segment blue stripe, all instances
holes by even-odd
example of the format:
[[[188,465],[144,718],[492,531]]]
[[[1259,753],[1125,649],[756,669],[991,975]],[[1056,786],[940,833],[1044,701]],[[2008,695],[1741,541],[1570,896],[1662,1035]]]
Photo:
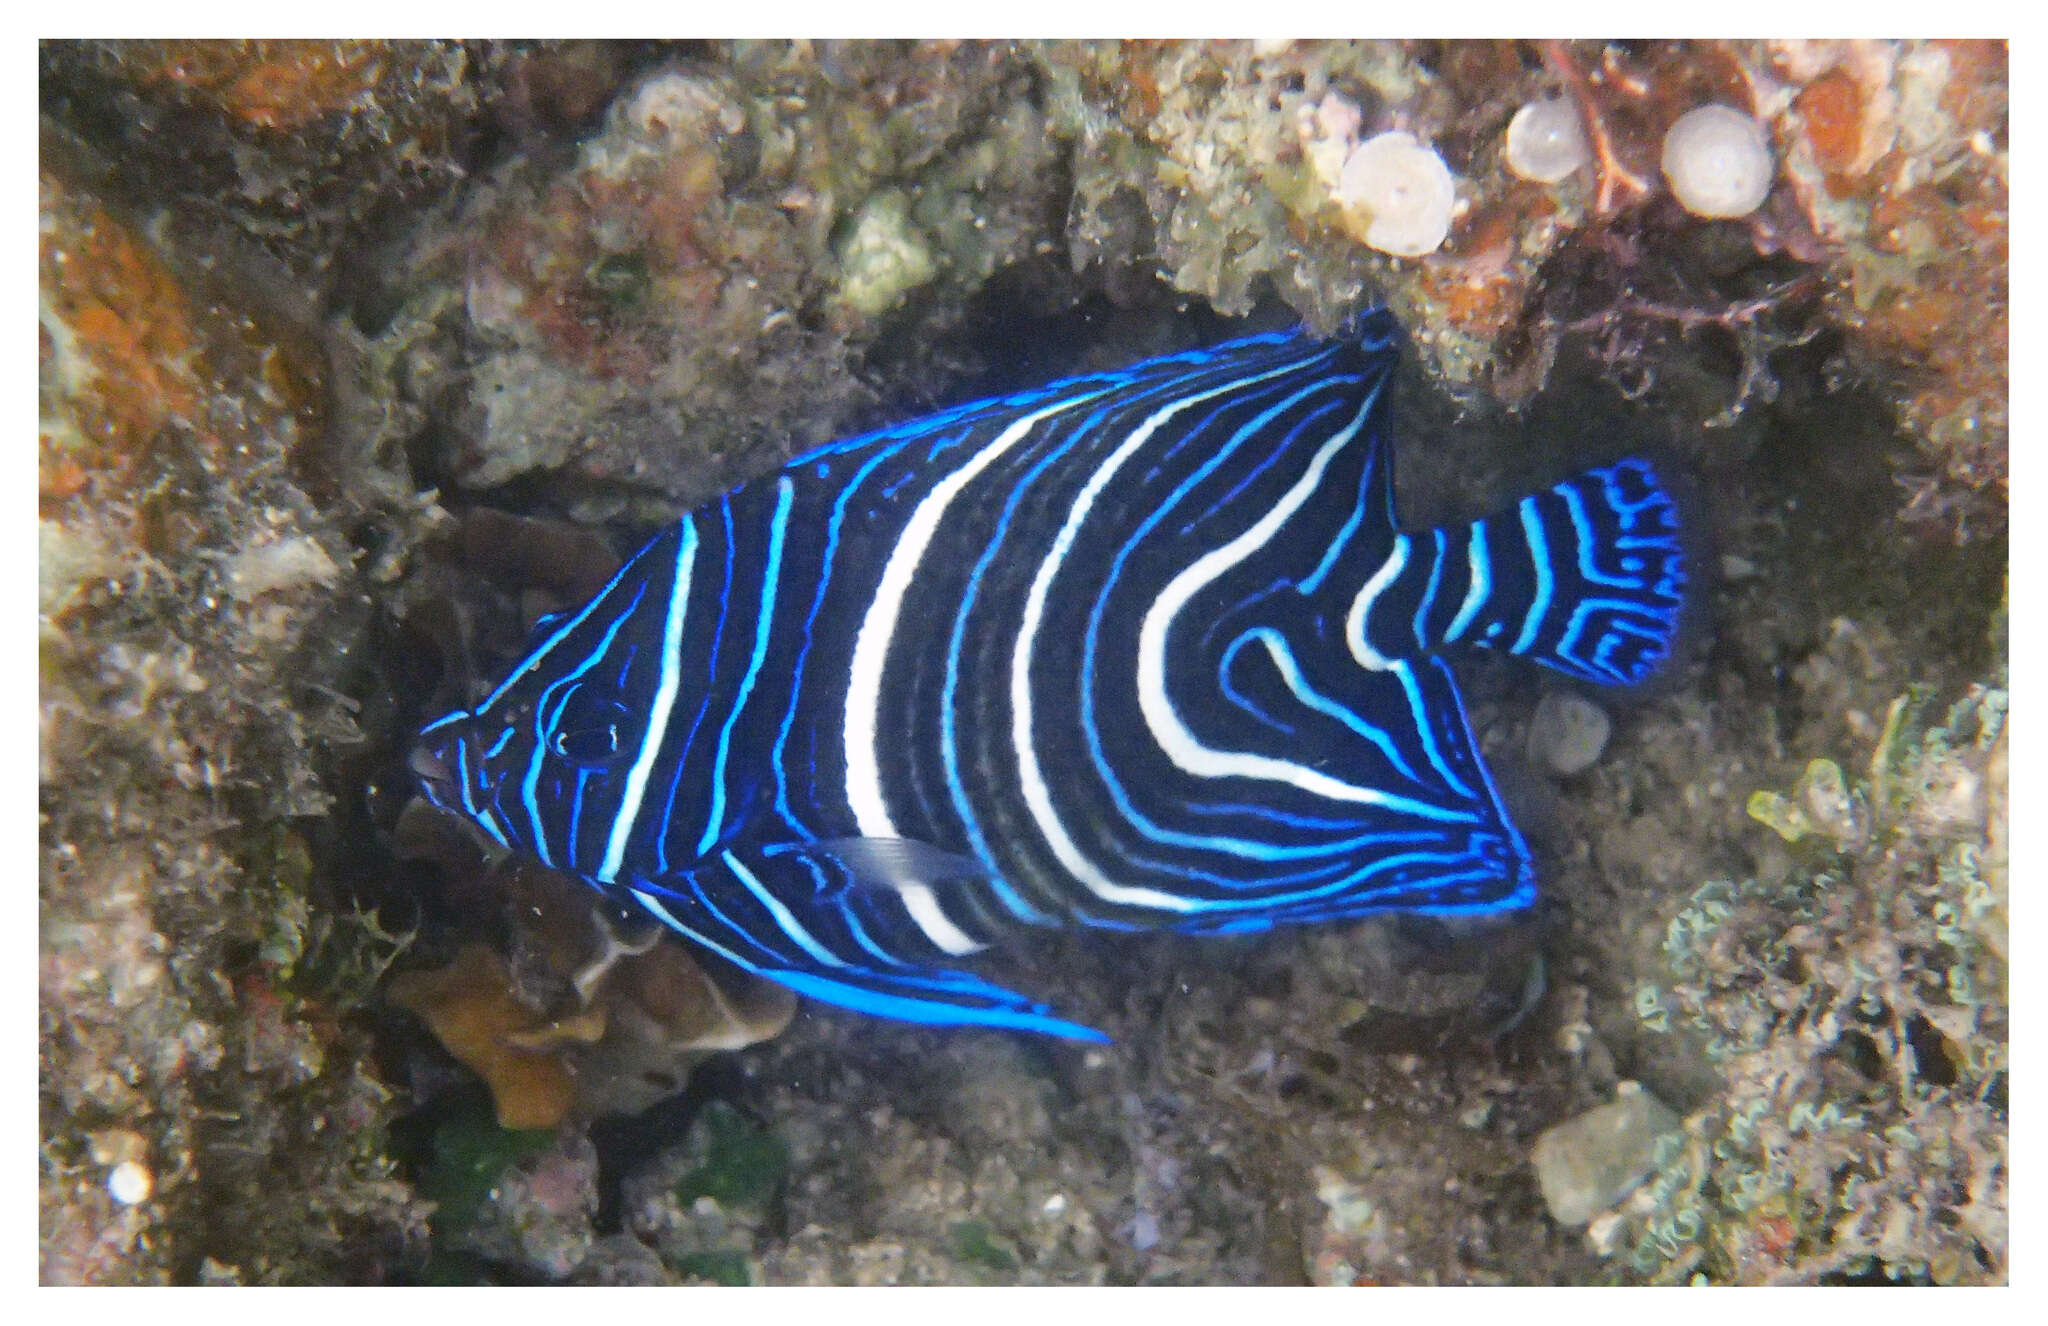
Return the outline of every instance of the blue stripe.
[[[766,567],[762,576],[763,586],[757,612],[755,640],[747,669],[721,731],[709,784],[711,799],[704,830],[696,847],[699,857],[707,853],[720,834],[725,807],[725,776],[733,732],[752,691],[765,660],[772,626],[787,522],[793,498],[793,482],[785,475],[778,480],[776,509],[771,523]]]
[[[716,686],[723,650],[725,628],[730,614],[737,550],[731,500],[729,496],[720,505],[723,539],[721,585],[706,666],[702,698],[680,745],[665,763],[671,775],[662,810],[651,835],[656,848],[657,874],[666,874],[670,869],[667,848],[673,824],[676,800],[690,772],[690,757],[696,749],[696,740],[716,696]]]
[[[787,745],[802,700],[804,676],[812,643],[815,624],[823,607],[831,580],[842,524],[849,503],[869,475],[883,463],[895,457],[906,443],[870,455],[843,486],[835,501],[828,524],[824,551],[819,563],[818,584],[801,633],[801,640],[793,666],[789,702],[772,749],[771,767],[776,771],[776,808],[783,821],[794,829],[799,837],[812,838],[790,806]],[[827,447],[817,454],[831,454],[833,449]]]
[[[1438,589],[1446,554],[1445,535],[1443,529],[1439,528],[1432,531],[1434,556],[1426,588],[1413,620],[1414,636],[1418,649],[1429,649],[1430,639],[1427,631],[1426,620],[1433,606]]]
[[[624,610],[614,617],[594,649],[572,671],[550,683],[536,700],[533,715],[533,750],[522,786],[522,802],[534,831],[531,847],[545,865],[556,866],[549,849],[547,829],[543,826],[538,794],[538,784],[542,768],[549,755],[548,744],[552,738],[554,722],[559,719],[560,705],[551,719],[546,712],[550,697],[588,673],[607,653],[622,627],[635,611],[644,596],[646,585],[644,581],[634,589],[632,598]],[[587,608],[574,619],[580,622],[590,614]]]
[[[1402,776],[1418,786],[1428,786],[1407,762],[1385,729],[1368,722],[1352,710],[1322,694],[1309,685],[1284,637],[1270,628],[1260,628],[1248,633],[1247,638],[1256,638],[1266,645],[1270,657],[1295,698],[1311,710],[1335,719],[1376,747]],[[1472,820],[1472,816],[1460,816],[1465,820]]]
[[[1334,568],[1338,558],[1365,520],[1374,482],[1375,470],[1383,462],[1375,447],[1369,453],[1361,478],[1357,502],[1346,522],[1320,562],[1300,586],[1302,593],[1312,595],[1318,592],[1324,580]]]
[[[844,960],[821,945],[802,926],[791,911],[765,887],[755,875],[730,851],[721,854],[720,859],[728,870],[760,903],[770,914],[783,934],[818,962],[828,967],[842,968],[848,965]]]
[[[1398,662],[1393,669],[1407,697],[1410,714],[1429,761],[1445,782],[1456,795],[1467,800],[1475,799],[1471,790],[1447,762],[1438,744],[1432,721],[1433,713],[1438,706],[1432,706],[1421,693],[1412,668],[1408,663]]]
[[[806,971],[779,971],[766,974],[797,992],[857,1011],[928,1025],[974,1024],[1007,1027],[1046,1033],[1066,1038],[1107,1044],[1111,1039],[1099,1031],[1034,1010],[999,1006],[975,1007],[910,996],[891,994]]]
[[[628,560],[587,604],[552,633],[545,642],[527,656],[512,671],[473,711],[479,716],[499,699],[559,643],[579,627],[604,601],[610,593],[634,567],[637,558]]]

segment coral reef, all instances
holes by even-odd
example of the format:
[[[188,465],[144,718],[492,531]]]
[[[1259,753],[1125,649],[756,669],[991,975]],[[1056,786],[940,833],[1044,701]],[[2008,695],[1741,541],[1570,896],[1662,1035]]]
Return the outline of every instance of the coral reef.
[[[1656,1279],[1810,1283],[1868,1277],[1947,1284],[2003,1281],[2006,1272],[2007,1086],[2006,918],[2003,874],[1996,863],[2004,835],[2005,690],[1977,686],[1930,724],[1928,694],[1903,696],[1893,704],[1866,776],[1851,787],[1836,764],[1817,758],[1801,781],[1797,802],[1760,792],[1751,814],[1808,851],[1777,879],[1706,883],[1671,922],[1665,942],[1670,981],[1640,987],[1637,1007],[1653,1029],[1698,1032],[1729,1087],[1668,1144],[1651,1185],[1596,1224],[1595,1242]]]
[[[1832,312],[1877,361],[1899,373],[1899,415],[1924,452],[1923,466],[1900,477],[1910,494],[1908,516],[1939,522],[1963,537],[1972,530],[2003,525],[2007,461],[2008,189],[2006,53],[2002,42],[1784,43],[1772,49],[1772,68],[1800,85],[1785,116],[1790,143],[1785,172],[1815,231],[1830,242],[1825,262]]]
[[[360,739],[338,682],[364,606],[347,588],[354,555],[289,470],[324,402],[317,354],[214,282],[202,257],[165,246],[98,189],[90,155],[59,130],[46,128],[41,194],[42,346],[40,661],[42,1277],[46,1282],[303,1281],[372,1276],[422,1241],[423,1211],[382,1151],[392,1093],[366,1069],[367,1035],[354,1014],[396,944],[372,922],[313,905],[316,870],[300,823],[331,805],[315,769],[319,749]]]
[[[507,161],[443,219],[420,229],[411,260],[375,298],[389,311],[361,349],[373,375],[406,405],[376,422],[370,446],[419,446],[431,474],[482,489],[542,469],[590,515],[701,501],[801,445],[823,442],[873,418],[874,394],[855,373],[857,354],[895,319],[945,317],[996,271],[1029,255],[1058,210],[1052,138],[1019,89],[1028,69],[1007,49],[958,44],[905,61],[892,46],[849,44],[823,61],[782,43],[739,44],[722,64],[668,59],[620,90],[601,126],[566,163],[551,155]],[[914,291],[922,312],[898,313]]]
[[[207,248],[226,234],[258,247],[307,285],[335,280],[335,264],[353,242],[428,203],[460,180],[479,108],[470,51],[446,42],[153,40],[44,43],[45,110],[97,139],[118,139],[121,152],[107,154],[109,188],[137,199],[178,203],[165,222]]]
[[[39,438],[41,1277],[47,1282],[1378,1283],[2003,1279],[2006,1273],[2003,635],[2007,431],[2008,78],[2003,44],[1976,42],[145,42],[41,47]],[[1588,701],[1498,659],[1460,662],[1473,728],[1542,864],[1545,906],[1500,928],[1390,921],[1213,943],[1138,936],[1056,936],[1001,958],[1115,1040],[1107,1049],[908,1027],[790,1003],[597,910],[580,883],[501,861],[405,812],[410,734],[521,650],[537,618],[589,595],[655,523],[810,444],[963,397],[1202,341],[1238,317],[1330,327],[1375,300],[1395,308],[1415,346],[1394,389],[1401,511],[1414,524],[1472,515],[1623,444],[1651,447],[1697,478],[1699,638],[1655,688]],[[1685,1119],[1642,1183],[1578,1229],[1555,1216],[1530,1157],[1539,1136],[1616,1101],[1629,1081]],[[1755,210],[1717,220],[1688,213],[1661,169],[1667,132],[1706,104],[1754,122],[1774,162]],[[1592,1135],[1571,1159],[1632,1178],[1643,1166]],[[1422,172],[1378,199],[1384,144]],[[1431,223],[1390,239],[1381,227],[1419,202]]]
[[[1592,330],[1558,308],[1552,294],[1561,284],[1622,297],[1644,285],[1628,252],[1644,230],[1697,242],[1713,233],[1663,201],[1668,132],[1682,123],[1735,125],[1744,152],[1728,198],[1689,204],[1706,216],[1744,217],[1749,267],[1780,258],[1819,281],[1827,297],[1800,320],[1842,330],[1862,372],[1907,383],[1896,407],[1928,458],[1903,476],[1910,510],[1964,535],[2003,520],[2006,191],[2004,49],[1995,43],[1280,43],[1059,44],[1040,50],[1058,123],[1075,141],[1075,206],[1068,233],[1076,263],[1115,264],[1132,240],[1122,199],[1142,200],[1159,266],[1174,285],[1229,313],[1247,310],[1266,291],[1325,329],[1373,298],[1386,300],[1412,328],[1432,370],[1467,400],[1522,404],[1547,375],[1560,337]],[[1365,175],[1344,173],[1360,141],[1395,132],[1436,149],[1456,186],[1449,241],[1393,247],[1406,261],[1363,254],[1372,217],[1352,204]],[[1571,134],[1558,127],[1559,163],[1531,170],[1516,118],[1569,102],[1580,114],[1593,170],[1572,169]],[[1707,286],[1668,308],[1694,320],[1741,323],[1750,292]],[[1709,150],[1678,180],[1714,182],[1737,158]],[[1781,342],[1742,347],[1745,384]],[[1614,276],[1596,277],[1586,255],[1598,254]]]

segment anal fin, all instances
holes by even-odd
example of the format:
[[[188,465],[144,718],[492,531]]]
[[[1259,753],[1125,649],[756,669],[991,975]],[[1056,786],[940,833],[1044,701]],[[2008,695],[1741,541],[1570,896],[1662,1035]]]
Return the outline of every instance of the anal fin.
[[[1107,1041],[1103,1033],[1058,1017],[1048,1006],[965,972],[934,964],[954,950],[930,939],[916,913],[927,897],[937,908],[940,864],[975,863],[920,843],[906,848],[849,846],[874,840],[855,839],[727,850],[663,878],[620,881],[632,899],[666,926],[743,968],[812,998],[878,1016],[932,1025],[1005,1026],[1078,1040]],[[922,945],[908,942],[913,934],[926,937]]]

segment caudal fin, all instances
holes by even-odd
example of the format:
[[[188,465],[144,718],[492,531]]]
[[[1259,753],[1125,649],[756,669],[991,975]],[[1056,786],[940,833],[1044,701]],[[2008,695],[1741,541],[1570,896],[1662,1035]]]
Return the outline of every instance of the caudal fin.
[[[1677,506],[1648,461],[1633,459],[1577,475],[1471,526],[1463,552],[1465,593],[1461,608],[1444,629],[1441,645],[1475,644],[1523,656],[1583,680],[1610,685],[1628,685],[1647,678],[1669,654],[1683,608],[1686,580]]]

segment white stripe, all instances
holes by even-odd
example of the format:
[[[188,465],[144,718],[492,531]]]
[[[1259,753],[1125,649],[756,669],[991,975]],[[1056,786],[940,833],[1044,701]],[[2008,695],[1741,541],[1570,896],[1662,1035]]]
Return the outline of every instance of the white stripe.
[[[956,957],[984,950],[987,946],[972,939],[946,916],[931,888],[921,884],[898,884],[896,888],[908,913],[933,944]]]
[[[1535,497],[1524,498],[1518,506],[1536,581],[1536,589],[1529,605],[1522,632],[1508,652],[1519,654],[1524,653],[1532,646],[1550,606],[1552,585],[1548,568],[1549,554]]]
[[[1140,707],[1154,740],[1173,763],[1184,772],[1206,778],[1237,776],[1284,782],[1310,794],[1345,802],[1375,805],[1409,813],[1441,815],[1441,808],[1342,781],[1297,763],[1246,752],[1222,751],[1205,746],[1181,721],[1167,693],[1165,679],[1166,642],[1174,619],[1195,595],[1270,542],[1289,518],[1310,498],[1331,459],[1351,438],[1364,419],[1363,413],[1319,450],[1307,472],[1257,524],[1229,543],[1203,556],[1173,579],[1145,615],[1139,636],[1138,677]]]
[[[1456,642],[1480,609],[1490,592],[1490,565],[1484,521],[1473,522],[1468,547],[1468,589],[1457,615],[1451,623],[1444,637],[1445,644]]]
[[[1396,535],[1393,548],[1379,570],[1366,583],[1354,599],[1347,616],[1346,639],[1353,657],[1362,666],[1371,671],[1388,671],[1396,668],[1396,662],[1375,650],[1366,639],[1366,621],[1371,607],[1381,593],[1394,582],[1406,564],[1410,542],[1407,534]]]
[[[843,746],[846,759],[846,795],[862,836],[901,838],[890,816],[881,785],[877,728],[883,669],[907,590],[949,504],[975,478],[1031,432],[1041,420],[1097,397],[1110,388],[1099,391],[1066,399],[1014,422],[964,465],[935,486],[914,511],[892,551],[856,639],[846,697]]]
[[[680,643],[687,607],[697,542],[693,519],[687,517],[682,521],[680,544],[664,629],[660,681],[648,717],[639,753],[629,772],[603,860],[594,877],[605,884],[615,880],[670,718],[678,688]]]
[[[1027,807],[1058,861],[1096,896],[1108,902],[1187,913],[1204,905],[1174,893],[1117,884],[1084,855],[1060,822],[1036,755],[1032,734],[1033,712],[1029,675],[1031,655],[1051,584],[1095,501],[1122,465],[1167,421],[1193,405],[1302,368],[1299,361],[1251,378],[1233,381],[1205,393],[1179,399],[1147,418],[1106,460],[1083,489],[1032,585],[1013,653],[1011,691],[1014,748]],[[1329,383],[1321,380],[1260,415],[1252,426],[1262,425],[1313,392],[1326,389]],[[1354,434],[1371,405],[1369,396],[1365,408],[1329,450]]]

